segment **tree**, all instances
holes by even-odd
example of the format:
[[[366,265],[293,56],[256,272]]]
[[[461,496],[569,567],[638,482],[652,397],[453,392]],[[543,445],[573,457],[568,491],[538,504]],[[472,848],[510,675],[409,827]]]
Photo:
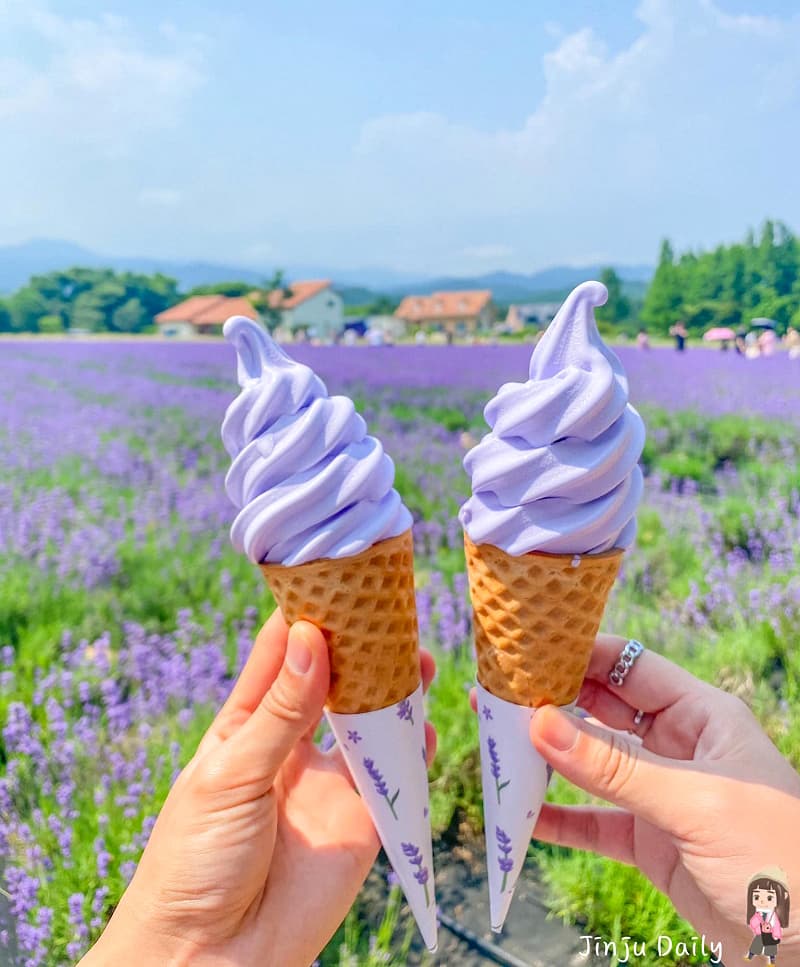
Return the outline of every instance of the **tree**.
[[[37,331],[41,317],[59,317],[62,329],[71,327],[96,331],[112,329],[129,332],[140,331],[149,325],[154,315],[178,301],[177,281],[161,274],[150,276],[133,273],[117,273],[110,269],[78,268],[36,275],[8,301],[12,329]]]
[[[64,330],[64,324],[61,316],[56,314],[42,316],[39,321],[39,330],[41,333],[52,334],[62,333]]]
[[[49,314],[48,301],[37,291],[28,285],[19,290],[10,297],[7,303],[7,307],[10,314],[12,331],[23,332],[37,332],[39,328],[39,321],[41,317]]]
[[[662,329],[672,320],[683,318],[689,328],[699,330],[718,325],[732,326],[747,325],[754,316],[765,316],[775,319],[782,330],[795,315],[800,298],[800,242],[783,223],[765,220],[757,237],[751,229],[742,242],[727,246],[721,245],[709,252],[684,252],[677,260],[669,242],[662,243],[658,267],[646,295],[642,315],[646,322]]]
[[[622,283],[617,273],[611,266],[601,271],[600,280],[605,286],[608,292],[607,302],[596,310],[597,321],[618,325],[628,320],[631,314],[631,304],[629,299],[623,294]]]
[[[397,307],[399,302],[384,295],[379,295],[373,302],[368,305],[366,310],[368,315],[392,315]]]
[[[11,314],[7,305],[3,300],[0,300],[0,332],[8,332],[12,331],[12,321]]]
[[[149,325],[150,319],[139,298],[131,298],[117,307],[112,314],[110,328],[115,331],[131,333],[140,332]]]
[[[665,332],[674,321],[679,307],[682,301],[679,283],[679,275],[672,246],[668,239],[663,239],[657,268],[646,294],[642,310],[642,321],[658,330]]]
[[[292,294],[290,286],[286,283],[283,270],[277,269],[270,279],[266,281],[262,291],[253,300],[254,306],[261,315],[268,330],[271,334],[282,323],[282,311],[281,307],[284,300],[291,298]]]
[[[187,298],[198,295],[202,295],[217,294],[232,297],[244,296],[254,290],[254,284],[240,281],[231,281],[212,284],[202,285],[195,286],[186,293]]]

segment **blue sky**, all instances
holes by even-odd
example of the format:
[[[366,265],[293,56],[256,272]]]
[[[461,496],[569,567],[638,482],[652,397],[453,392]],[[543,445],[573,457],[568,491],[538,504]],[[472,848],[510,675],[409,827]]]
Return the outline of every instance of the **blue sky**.
[[[262,266],[314,263],[343,268],[378,265],[409,271],[474,273],[500,267],[529,271],[555,263],[654,261],[659,239],[667,233],[679,246],[706,246],[741,235],[768,214],[800,228],[800,13],[790,0],[643,0],[637,3],[483,1],[386,3],[369,0],[266,2],[147,0],[0,0],[0,245],[36,237],[67,238],[108,253],[213,259]]]

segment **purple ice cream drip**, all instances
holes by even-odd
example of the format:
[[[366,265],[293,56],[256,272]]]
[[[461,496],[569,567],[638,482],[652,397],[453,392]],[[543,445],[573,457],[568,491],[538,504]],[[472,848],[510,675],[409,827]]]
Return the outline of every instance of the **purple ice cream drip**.
[[[423,886],[426,900],[426,906],[430,906],[430,898],[428,888],[429,871],[427,867],[423,865],[423,857],[418,847],[412,843],[401,843],[402,850],[411,865],[417,867],[413,875],[416,881]]]
[[[397,714],[398,718],[404,721],[409,721],[413,727],[414,722],[413,717],[413,710],[411,700],[407,698],[398,703]]]
[[[496,741],[491,735],[488,739],[488,748],[491,765],[491,773],[495,781],[497,800],[500,806],[502,790],[510,784],[511,780],[501,781],[501,765]]]
[[[511,839],[498,825],[496,828],[496,840],[501,854],[498,858],[498,864],[503,876],[501,888],[501,892],[505,892],[508,874],[513,870],[513,860],[510,855],[512,850]]]
[[[364,765],[377,793],[385,799],[391,811],[394,818],[398,819],[394,806],[399,794],[399,789],[390,797],[389,792],[389,788],[382,774],[374,762],[372,758],[366,757],[362,760]]]

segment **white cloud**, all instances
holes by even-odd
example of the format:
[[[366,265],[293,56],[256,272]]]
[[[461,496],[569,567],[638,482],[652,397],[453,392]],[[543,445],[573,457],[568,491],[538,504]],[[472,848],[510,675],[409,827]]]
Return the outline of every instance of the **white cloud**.
[[[39,0],[7,0],[0,7],[4,43],[0,47],[0,116],[7,125],[15,121],[29,131],[44,130],[50,143],[61,137],[71,143],[88,142],[116,152],[146,132],[169,126],[185,101],[203,83],[203,37],[160,31],[156,36],[139,36],[126,19],[105,14],[92,18],[67,18]]]
[[[642,30],[629,46],[612,53],[597,33],[588,27],[561,37],[544,59],[545,95],[517,128],[486,130],[430,112],[385,115],[366,121],[355,144],[347,191],[340,193],[351,204],[356,197],[373,218],[395,227],[428,224],[432,244],[463,226],[478,223],[494,234],[504,219],[515,235],[504,232],[517,251],[539,249],[539,262],[566,258],[576,250],[605,252],[607,257],[652,258],[660,235],[669,231],[690,241],[709,243],[771,213],[800,220],[797,162],[800,139],[795,121],[800,103],[800,19],[726,15],[710,0],[644,0],[636,11]]]

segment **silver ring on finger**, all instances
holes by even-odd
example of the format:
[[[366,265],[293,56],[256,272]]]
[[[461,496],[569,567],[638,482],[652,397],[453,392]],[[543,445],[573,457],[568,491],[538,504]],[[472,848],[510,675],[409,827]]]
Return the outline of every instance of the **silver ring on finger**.
[[[635,712],[632,722],[632,727],[628,729],[628,733],[644,741],[655,720],[655,716],[648,714],[644,710],[640,709]]]
[[[617,687],[621,687],[624,683],[627,676],[634,664],[644,651],[644,647],[638,640],[630,639],[625,645],[621,651],[615,664],[608,676],[609,682]]]

